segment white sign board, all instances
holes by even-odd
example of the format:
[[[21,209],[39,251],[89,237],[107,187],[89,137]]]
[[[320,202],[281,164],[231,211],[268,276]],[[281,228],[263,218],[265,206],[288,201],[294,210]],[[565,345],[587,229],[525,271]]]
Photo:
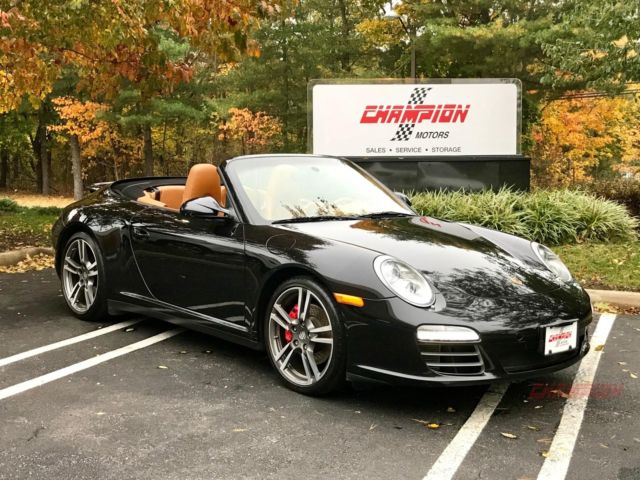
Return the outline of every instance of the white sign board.
[[[351,157],[360,157],[494,155],[519,155],[520,89],[516,79],[512,81],[443,83],[401,84],[382,83],[358,84],[348,83],[317,83],[311,87],[312,103],[312,153]]]

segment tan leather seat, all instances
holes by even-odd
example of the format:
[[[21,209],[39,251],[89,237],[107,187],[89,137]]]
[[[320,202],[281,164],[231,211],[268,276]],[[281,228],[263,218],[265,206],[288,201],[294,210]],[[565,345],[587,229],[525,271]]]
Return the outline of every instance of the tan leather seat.
[[[178,210],[182,203],[182,199],[184,194],[185,186],[181,185],[167,185],[158,187],[159,192],[159,196],[158,200],[165,204],[167,208]]]
[[[289,193],[296,184],[294,181],[294,175],[297,171],[295,167],[286,164],[276,166],[273,170],[268,182],[264,200],[263,208],[260,209],[262,214],[268,219],[287,218],[292,217],[292,212],[290,209],[295,208],[295,205],[286,205],[282,203],[283,197],[290,197],[285,193]]]
[[[165,208],[167,207],[165,203],[157,199],[158,192],[150,191],[144,191],[144,195],[136,199],[138,202],[159,207]]]
[[[191,168],[185,185],[169,185],[159,186],[151,190],[145,191],[143,196],[139,197],[136,201],[154,206],[174,210],[179,210],[182,204],[186,201],[205,196],[210,196],[216,199],[221,206],[226,207],[227,187],[221,186],[220,179],[217,169],[214,165],[208,164],[196,164]]]
[[[182,199],[182,203],[199,197],[210,196],[218,201],[222,206],[222,199],[220,178],[216,166],[209,164],[196,164],[190,169],[185,186]]]
[[[226,208],[227,196],[227,189],[225,186],[221,186],[221,201],[219,202],[221,206]]]

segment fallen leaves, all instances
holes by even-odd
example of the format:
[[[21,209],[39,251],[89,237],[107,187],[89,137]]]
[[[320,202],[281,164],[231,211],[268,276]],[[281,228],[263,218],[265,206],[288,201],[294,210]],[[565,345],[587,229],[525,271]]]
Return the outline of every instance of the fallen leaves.
[[[23,273],[29,271],[39,271],[54,267],[55,261],[53,255],[42,254],[38,254],[33,256],[28,256],[23,260],[14,265],[8,266],[0,267],[0,273]]]
[[[556,390],[550,390],[550,393],[553,393],[565,399],[570,397],[570,395],[563,391],[558,389],[554,389]]]
[[[417,419],[411,419],[414,421],[421,424],[426,428],[436,430],[434,429],[439,429],[442,425],[443,424],[439,423],[428,421]]]
[[[619,305],[614,305],[609,303],[603,302],[596,302],[592,305],[595,313],[609,313],[624,314],[635,315],[640,314],[640,307],[625,306]]]
[[[616,306],[610,304],[605,302],[594,302],[592,306],[595,311],[599,313],[618,313]]]
[[[518,437],[518,436],[512,433],[506,432],[500,432],[500,436],[501,435],[506,438],[511,439],[517,439]]]
[[[164,365],[160,365],[156,368],[161,369],[168,369],[168,367]]]

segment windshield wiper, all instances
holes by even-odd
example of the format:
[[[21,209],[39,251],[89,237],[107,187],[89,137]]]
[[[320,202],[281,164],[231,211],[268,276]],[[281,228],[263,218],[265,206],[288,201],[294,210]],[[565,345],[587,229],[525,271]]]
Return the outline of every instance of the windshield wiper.
[[[407,212],[387,211],[382,212],[378,212],[363,214],[359,215],[359,218],[381,218],[402,217],[410,217],[415,216],[415,214]]]
[[[298,223],[313,222],[321,221],[342,220],[356,220],[360,218],[359,216],[333,216],[327,215],[325,216],[311,216],[297,217],[286,219],[277,220],[272,222],[272,224]]]

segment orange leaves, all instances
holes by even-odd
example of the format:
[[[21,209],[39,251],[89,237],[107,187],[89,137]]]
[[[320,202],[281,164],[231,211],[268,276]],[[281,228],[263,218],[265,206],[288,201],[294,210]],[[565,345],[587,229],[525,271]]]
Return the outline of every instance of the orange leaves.
[[[254,113],[248,109],[229,108],[230,118],[219,126],[219,141],[234,141],[240,144],[241,153],[256,153],[260,151],[264,151],[266,147],[275,146],[280,143],[280,137],[282,133],[282,125],[279,119],[270,116],[263,112]]]
[[[614,170],[625,162],[638,158],[640,154],[640,135],[635,127],[640,118],[640,109],[635,98],[618,96],[560,100],[549,103],[544,109],[539,123],[533,127],[530,136],[534,143],[531,153],[537,183],[553,186],[562,186],[590,180],[594,171],[602,165],[611,165]]]
[[[81,102],[69,97],[60,97],[53,100],[54,107],[60,117],[62,122],[58,125],[54,125],[50,127],[52,131],[60,132],[69,135],[77,135],[82,144],[92,141],[100,137],[108,127],[105,121],[101,121],[96,118],[99,112],[107,110],[107,107],[99,103],[87,101],[88,102]]]
[[[111,124],[100,118],[101,114],[107,110],[107,105],[90,101],[82,102],[69,97],[60,97],[53,100],[54,107],[61,120],[59,124],[50,126],[51,131],[61,133],[67,136],[76,135],[80,144],[83,158],[87,160],[83,166],[85,170],[90,169],[99,158],[103,162],[108,160],[115,170],[113,174],[117,176],[118,164],[126,157],[139,157],[140,147],[140,139],[123,136],[117,125]]]
[[[236,57],[239,52],[259,56],[258,44],[245,42],[246,33],[269,8],[273,2],[246,0],[113,0],[105,2],[44,2],[37,0],[22,0],[17,7],[7,11],[0,10],[0,61],[3,73],[0,83],[0,112],[15,109],[25,94],[36,102],[51,91],[53,83],[68,66],[72,67],[79,77],[77,90],[87,92],[94,98],[114,98],[124,83],[133,83],[148,97],[169,94],[179,83],[190,82],[194,76],[193,66],[187,64],[188,58],[175,58],[159,47],[159,31],[175,37],[197,51],[204,57],[218,55],[218,60]],[[231,52],[229,40],[235,37],[242,38]]]
[[[55,77],[58,67],[44,60],[42,55],[43,51],[40,45],[30,39],[17,36],[13,33],[22,29],[36,28],[37,24],[25,18],[13,7],[7,11],[0,10],[0,66],[0,114],[17,108],[22,100],[23,95],[28,94],[31,101],[35,104],[51,90],[51,79]]]

